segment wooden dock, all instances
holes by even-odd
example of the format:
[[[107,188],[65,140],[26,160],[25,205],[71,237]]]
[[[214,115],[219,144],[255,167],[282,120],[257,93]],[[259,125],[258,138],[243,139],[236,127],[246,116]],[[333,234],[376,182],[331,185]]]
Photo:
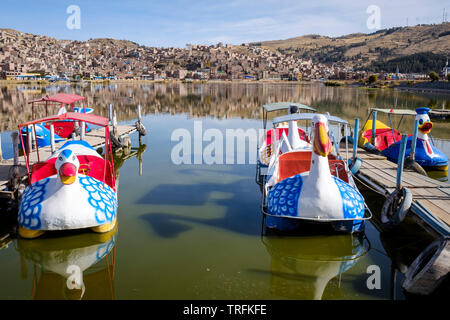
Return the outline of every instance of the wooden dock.
[[[14,159],[0,160],[0,198],[13,198],[12,192],[6,190],[8,187],[14,165]],[[85,135],[85,140],[95,149],[103,147],[105,140],[105,129],[103,128],[92,130]],[[138,130],[135,125],[117,125],[115,129],[117,138],[123,138],[130,135]],[[25,161],[22,155],[19,159],[19,178],[24,181],[27,177]],[[39,148],[40,161],[44,161],[52,155],[51,148],[52,147],[48,146],[47,147]],[[30,156],[30,166],[38,161],[37,154],[34,149]],[[55,144],[55,149],[57,150],[66,142],[64,141],[59,143]],[[114,129],[110,126],[110,132]]]
[[[405,169],[402,178],[402,186],[407,188],[412,192],[413,198],[413,203],[410,212],[414,220],[428,230],[436,235],[442,235],[446,236],[450,235],[450,184],[427,177],[413,171]],[[358,157],[363,160],[360,170],[356,176],[358,180],[375,188],[379,193],[383,193],[386,196],[396,189],[397,169],[397,164],[390,162],[383,156],[372,154],[358,147]]]

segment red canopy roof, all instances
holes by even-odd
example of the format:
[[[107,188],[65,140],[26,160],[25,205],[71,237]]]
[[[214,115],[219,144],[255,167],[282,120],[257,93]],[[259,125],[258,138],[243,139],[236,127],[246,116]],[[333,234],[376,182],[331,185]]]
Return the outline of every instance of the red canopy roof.
[[[75,112],[69,112],[59,115],[55,115],[23,123],[19,125],[19,129],[26,126],[39,123],[53,121],[60,121],[67,120],[82,121],[96,125],[105,127],[109,125],[109,121],[107,118],[92,114],[87,114]]]
[[[44,102],[55,102],[59,103],[70,104],[69,105],[77,101],[83,100],[86,98],[85,97],[73,94],[58,93],[58,94],[51,96],[46,95],[40,99],[30,101],[29,103]]]

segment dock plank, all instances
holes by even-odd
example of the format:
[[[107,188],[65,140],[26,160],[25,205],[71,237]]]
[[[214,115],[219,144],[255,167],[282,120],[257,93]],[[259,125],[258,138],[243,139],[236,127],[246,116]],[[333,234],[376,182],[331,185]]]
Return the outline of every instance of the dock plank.
[[[434,216],[450,226],[450,184],[445,183],[420,174],[409,169],[405,169],[402,176],[402,186],[407,187],[412,193],[414,201],[418,202]],[[396,186],[397,169],[397,165],[383,157],[377,156],[373,157],[363,151],[359,147],[358,153],[363,161],[360,169],[360,173],[370,180],[390,193],[395,190]]]

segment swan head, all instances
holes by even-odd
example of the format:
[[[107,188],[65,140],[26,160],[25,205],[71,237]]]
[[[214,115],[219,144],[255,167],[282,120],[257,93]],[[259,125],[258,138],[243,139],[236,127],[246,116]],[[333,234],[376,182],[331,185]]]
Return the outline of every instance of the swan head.
[[[426,134],[430,133],[433,126],[433,124],[430,120],[428,113],[431,109],[424,107],[420,108],[417,108],[416,111],[417,114],[415,119],[419,121],[418,131],[422,133],[422,134]]]
[[[76,180],[78,169],[80,165],[79,161],[77,157],[72,150],[68,149],[63,149],[58,155],[55,163],[55,167],[59,175],[60,179],[63,184],[68,185],[72,184]]]
[[[314,153],[318,155],[323,157],[327,157],[330,152],[332,151],[332,147],[331,142],[328,135],[329,130],[328,126],[328,122],[327,118],[323,115],[315,115],[312,120],[313,128],[314,126],[313,145],[313,149]]]

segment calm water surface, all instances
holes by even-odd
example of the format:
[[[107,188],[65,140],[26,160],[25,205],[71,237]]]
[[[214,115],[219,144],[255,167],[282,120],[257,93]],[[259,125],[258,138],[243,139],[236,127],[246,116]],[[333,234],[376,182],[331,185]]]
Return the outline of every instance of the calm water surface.
[[[376,219],[367,225],[364,238],[347,235],[305,234],[294,236],[261,235],[261,192],[255,182],[255,165],[175,165],[171,160],[171,152],[176,143],[170,140],[175,129],[186,129],[194,136],[194,122],[200,120],[204,131],[209,128],[219,129],[225,137],[226,129],[258,129],[262,127],[260,106],[266,102],[297,101],[352,121],[356,116],[365,121],[369,107],[413,108],[426,105],[449,108],[449,100],[447,95],[406,93],[389,90],[367,90],[351,88],[329,88],[321,85],[259,84],[147,84],[139,85],[116,84],[112,85],[22,86],[0,87],[0,109],[3,157],[11,156],[10,133],[18,124],[31,118],[30,108],[25,102],[42,95],[60,92],[77,93],[87,97],[88,105],[93,106],[97,113],[107,116],[107,105],[113,102],[121,122],[134,123],[136,116],[136,105],[140,103],[145,114],[143,120],[148,132],[139,150],[135,149],[127,160],[116,158],[116,168],[120,168],[118,229],[103,235],[84,232],[55,233],[38,240],[3,239],[0,245],[0,299],[319,299],[407,299],[400,287],[405,269],[432,239],[407,219],[396,234],[378,232]],[[450,127],[448,122],[437,122],[433,130],[436,144],[450,157]],[[367,268],[372,265],[379,265],[381,273],[381,289],[369,290]],[[374,214],[379,213],[383,200],[364,189],[363,193]],[[412,125],[413,120],[404,119],[400,129],[407,132]],[[139,143],[136,133],[131,139],[136,148]],[[3,217],[12,213],[3,208]],[[9,228],[3,221],[1,231]],[[140,169],[139,156],[143,161]]]

